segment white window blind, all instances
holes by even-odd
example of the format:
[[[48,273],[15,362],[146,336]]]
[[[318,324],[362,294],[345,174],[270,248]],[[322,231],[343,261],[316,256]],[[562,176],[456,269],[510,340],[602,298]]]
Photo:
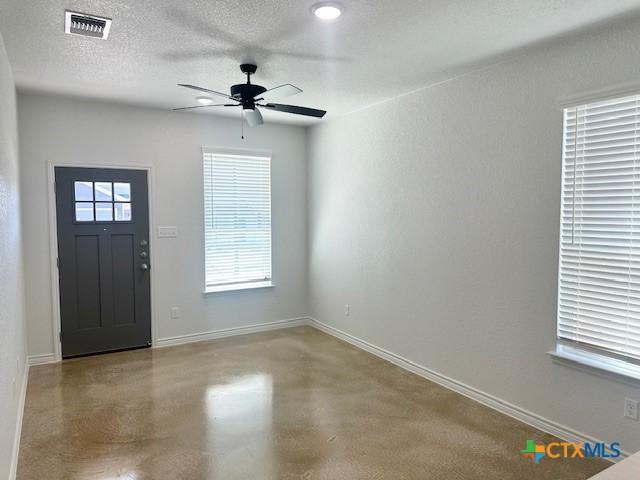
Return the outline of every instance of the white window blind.
[[[219,286],[263,282],[271,279],[271,213],[270,158],[253,156],[225,155],[204,151],[204,203],[206,282],[206,288]]]
[[[635,361],[640,358],[640,150],[640,94],[564,109],[563,168],[558,313],[558,337],[562,340],[588,346],[601,352]]]

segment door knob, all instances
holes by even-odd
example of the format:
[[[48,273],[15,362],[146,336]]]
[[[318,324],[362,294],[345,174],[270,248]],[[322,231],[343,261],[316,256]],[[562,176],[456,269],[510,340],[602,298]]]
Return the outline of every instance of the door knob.
[[[149,269],[149,265],[145,263],[144,263],[140,265],[140,269],[144,271],[150,270]]]

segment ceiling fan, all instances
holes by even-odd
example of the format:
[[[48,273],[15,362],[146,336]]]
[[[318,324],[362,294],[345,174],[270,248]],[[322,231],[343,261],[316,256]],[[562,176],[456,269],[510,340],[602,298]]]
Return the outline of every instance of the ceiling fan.
[[[173,109],[174,111],[190,109],[222,106],[227,107],[242,107],[244,116],[249,126],[257,126],[263,124],[263,118],[258,107],[271,110],[299,115],[321,118],[325,115],[327,111],[311,108],[274,103],[270,101],[277,99],[294,95],[302,92],[302,90],[290,84],[285,84],[268,90],[263,86],[251,84],[251,75],[256,72],[257,66],[253,64],[241,64],[240,69],[247,77],[247,83],[233,85],[230,90],[231,95],[226,94],[190,84],[177,84],[180,86],[217,96],[236,103],[207,104]]]

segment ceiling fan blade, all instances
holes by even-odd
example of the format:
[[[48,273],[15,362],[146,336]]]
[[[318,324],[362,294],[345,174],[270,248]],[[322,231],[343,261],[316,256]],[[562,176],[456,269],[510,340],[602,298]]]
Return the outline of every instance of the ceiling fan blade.
[[[248,109],[243,110],[246,119],[249,126],[253,127],[258,126],[264,123],[263,118],[259,110],[256,107],[254,110]]]
[[[181,107],[172,109],[174,111],[191,109],[202,108],[212,107],[225,106],[238,106],[241,104],[212,104],[208,105],[201,105],[185,107]]]
[[[179,86],[211,94],[223,97],[228,99],[235,100],[237,100],[235,98],[229,95],[208,89],[188,84],[178,84]]]
[[[268,102],[301,93],[302,89],[290,84],[286,84],[270,89],[256,96],[263,100]]]
[[[308,116],[319,118],[322,118],[327,112],[323,110],[315,109],[304,107],[290,105],[276,104],[272,103],[268,103],[265,105],[260,105],[264,108],[281,112],[289,113]]]

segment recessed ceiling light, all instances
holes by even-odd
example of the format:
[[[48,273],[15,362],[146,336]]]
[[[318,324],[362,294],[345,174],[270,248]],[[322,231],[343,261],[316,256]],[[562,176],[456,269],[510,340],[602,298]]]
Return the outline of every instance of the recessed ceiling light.
[[[200,97],[196,97],[197,102],[203,105],[209,105],[213,103],[213,99],[211,97],[203,96],[198,96]]]
[[[332,2],[322,2],[312,5],[312,11],[315,16],[323,20],[333,20],[339,17],[342,13],[342,8],[340,4]]]

